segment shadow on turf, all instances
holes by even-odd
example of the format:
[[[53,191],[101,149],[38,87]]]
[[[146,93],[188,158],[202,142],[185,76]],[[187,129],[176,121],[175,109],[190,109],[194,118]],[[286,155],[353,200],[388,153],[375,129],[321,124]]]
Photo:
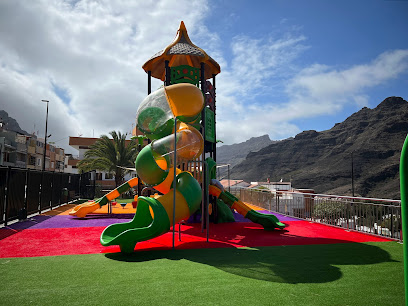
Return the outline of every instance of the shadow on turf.
[[[211,266],[226,272],[244,277],[272,282],[289,283],[322,283],[335,281],[342,277],[342,272],[338,265],[368,265],[386,262],[393,262],[388,252],[376,246],[359,243],[351,243],[339,240],[333,245],[333,239],[328,240],[319,238],[319,244],[309,245],[293,245],[273,247],[241,248],[232,248],[226,243],[211,243],[213,248],[205,249],[194,249],[195,242],[188,246],[192,249],[183,250],[141,251],[130,254],[116,253],[105,254],[106,257],[113,260],[129,262],[143,262],[162,259],[177,260],[187,260]],[[316,243],[316,239],[314,239],[312,243]]]

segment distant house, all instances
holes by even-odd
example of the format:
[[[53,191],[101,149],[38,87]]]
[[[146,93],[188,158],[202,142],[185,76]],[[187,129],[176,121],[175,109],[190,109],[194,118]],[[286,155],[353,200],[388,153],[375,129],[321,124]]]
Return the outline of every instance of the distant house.
[[[224,179],[220,181],[226,191],[230,190],[231,193],[237,193],[242,188],[246,188],[250,186],[250,183],[246,182],[243,180],[232,180]]]
[[[89,150],[91,145],[92,145],[100,138],[73,137],[69,137],[69,145],[79,151],[79,156],[67,155],[65,166],[66,164],[66,172],[74,173],[78,173],[77,165],[80,160],[84,159],[85,152]],[[101,185],[103,189],[115,189],[115,181],[113,175],[102,171],[96,170],[96,184]],[[124,180],[127,181],[136,176],[136,172],[134,172],[125,175]],[[126,144],[130,142],[130,140],[126,140]]]
[[[43,170],[45,140],[38,138],[35,134],[30,135],[22,134],[21,133],[5,129],[4,126],[0,125],[0,166],[7,166],[32,169],[39,170]],[[64,158],[65,156],[64,149],[57,147],[47,142],[45,158],[45,170],[49,171],[60,172],[64,172]]]
[[[263,187],[267,188],[272,191],[292,191],[293,189],[291,183],[292,182],[251,182],[251,188],[258,187],[262,186]]]

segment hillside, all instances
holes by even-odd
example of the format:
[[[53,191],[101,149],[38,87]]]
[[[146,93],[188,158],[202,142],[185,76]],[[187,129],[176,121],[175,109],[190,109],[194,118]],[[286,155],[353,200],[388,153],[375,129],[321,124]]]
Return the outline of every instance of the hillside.
[[[265,135],[257,137],[253,137],[246,141],[241,143],[229,145],[225,145],[218,147],[216,152],[217,156],[217,164],[230,164],[231,168],[236,165],[243,161],[250,152],[256,152],[272,143],[273,143],[270,139],[268,135]]]
[[[18,123],[14,118],[10,117],[6,111],[2,110],[0,110],[0,121],[3,122],[3,125],[5,129],[27,135],[29,135],[27,132],[21,129]]]
[[[355,195],[373,197],[399,199],[399,162],[401,149],[405,138],[408,132],[408,102],[398,97],[390,97],[381,102],[375,109],[364,108],[352,115],[343,122],[337,124],[329,130],[318,132],[312,130],[303,132],[292,138],[274,143],[256,152],[248,154],[245,160],[232,169],[232,178],[250,181],[265,181],[268,176],[271,180],[292,179],[294,188],[312,188],[318,193],[323,193],[343,195],[351,195],[351,173],[352,155],[354,163]]]

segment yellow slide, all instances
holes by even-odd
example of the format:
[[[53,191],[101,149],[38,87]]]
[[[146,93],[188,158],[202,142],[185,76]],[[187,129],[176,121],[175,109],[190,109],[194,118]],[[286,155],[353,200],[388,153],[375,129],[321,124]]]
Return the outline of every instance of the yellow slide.
[[[75,206],[69,213],[69,215],[74,215],[80,218],[82,218],[86,217],[87,214],[91,213],[100,208],[100,204],[98,202],[92,201],[91,201]]]

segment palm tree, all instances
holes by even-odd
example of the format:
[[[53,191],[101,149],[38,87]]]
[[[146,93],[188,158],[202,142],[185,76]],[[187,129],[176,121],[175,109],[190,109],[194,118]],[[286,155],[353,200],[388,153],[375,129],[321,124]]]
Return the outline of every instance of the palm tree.
[[[123,183],[124,175],[131,171],[120,167],[134,167],[134,163],[138,152],[137,147],[138,146],[137,142],[133,139],[126,145],[126,138],[127,134],[123,134],[120,132],[113,131],[109,133],[112,137],[111,140],[107,135],[103,135],[92,145],[91,145],[89,150],[85,152],[84,159],[78,163],[78,167],[81,172],[84,172],[94,170],[100,170],[114,175],[116,187]]]

